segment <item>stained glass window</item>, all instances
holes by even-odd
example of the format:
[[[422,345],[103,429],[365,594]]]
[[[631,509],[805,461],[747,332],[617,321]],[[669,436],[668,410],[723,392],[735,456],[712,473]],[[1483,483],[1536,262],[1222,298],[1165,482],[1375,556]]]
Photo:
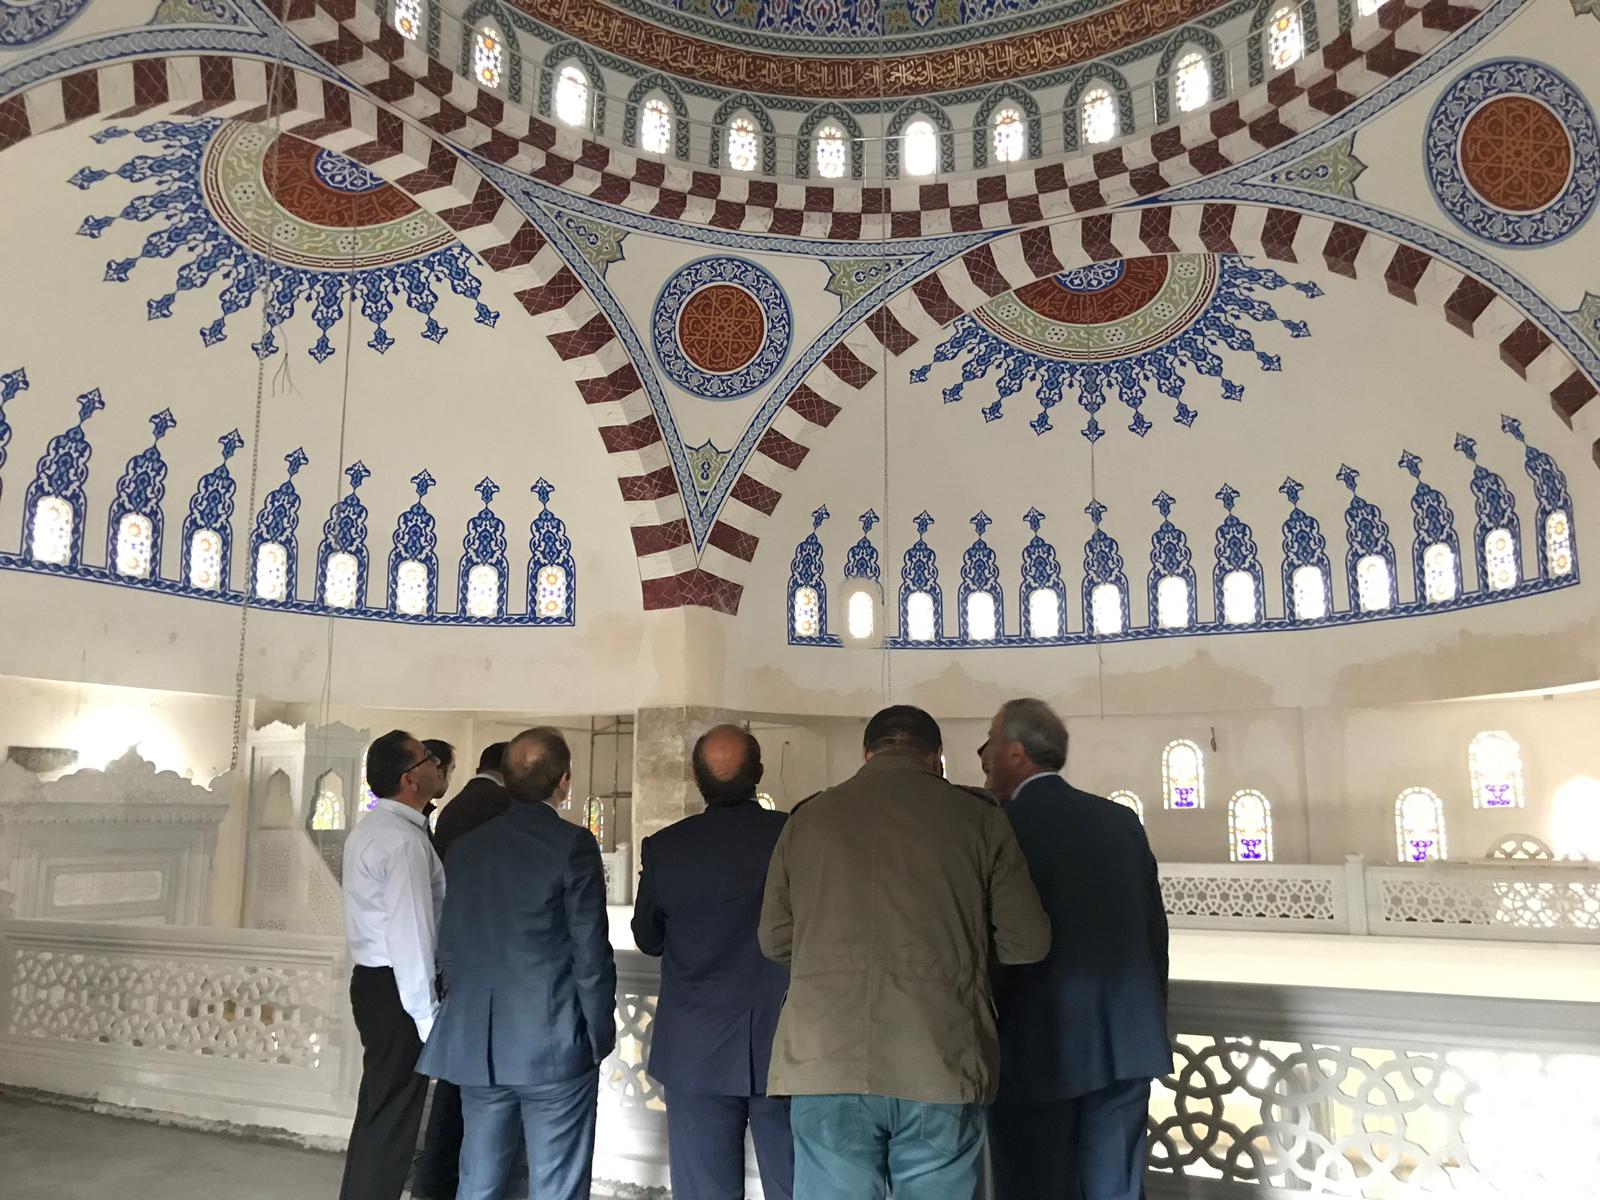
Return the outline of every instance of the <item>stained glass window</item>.
[[[318,779],[310,825],[313,831],[339,831],[346,829],[347,821],[343,781],[337,774],[330,772]]]
[[[1457,597],[1457,571],[1456,556],[1452,548],[1447,543],[1435,542],[1426,547],[1423,555],[1424,593],[1427,603],[1441,603],[1453,600]]]
[[[1555,792],[1552,801],[1551,835],[1553,852],[1560,859],[1600,862],[1600,781],[1590,776],[1577,776],[1561,785]]]
[[[1570,526],[1567,514],[1564,510],[1554,510],[1545,518],[1544,529],[1547,569],[1550,577],[1562,577],[1571,573],[1573,565]]]
[[[149,518],[140,514],[124,514],[119,521],[116,552],[116,570],[119,575],[145,579],[150,575],[153,525]]]
[[[557,565],[548,565],[540,568],[536,577],[536,594],[535,599],[536,611],[541,618],[549,619],[564,616],[566,609],[568,586],[567,572],[564,567]]]
[[[1304,565],[1295,569],[1291,577],[1294,609],[1293,615],[1296,620],[1316,620],[1327,616],[1327,593],[1324,576],[1320,568],[1312,565]]]
[[[935,623],[934,602],[931,594],[924,591],[916,591],[909,594],[906,599],[906,624],[905,637],[911,641],[930,641],[934,638]]]
[[[1358,0],[1358,11],[1360,16],[1369,16],[1375,14],[1386,0]]]
[[[359,565],[355,556],[347,552],[336,552],[327,558],[323,603],[330,607],[343,609],[355,606],[358,587]]]
[[[1167,575],[1159,580],[1157,586],[1157,614],[1159,627],[1169,629],[1181,629],[1189,624],[1189,588],[1187,580],[1181,576]]]
[[[987,592],[973,592],[966,597],[966,610],[968,638],[977,641],[990,641],[996,637],[995,603],[993,595]]]
[[[358,821],[363,814],[373,810],[376,806],[378,799],[367,780],[363,779],[360,791],[361,801],[357,815]]]
[[[1060,601],[1058,592],[1051,588],[1036,588],[1029,593],[1029,616],[1031,636],[1038,638],[1053,639],[1061,636]]]
[[[395,585],[395,610],[405,615],[426,615],[428,606],[429,580],[428,568],[423,562],[412,559],[401,562],[396,570]]]
[[[845,175],[847,166],[848,144],[844,131],[838,125],[828,124],[817,131],[815,148],[817,173],[821,178],[838,179]]]
[[[1170,743],[1163,752],[1164,807],[1168,809],[1203,809],[1204,805],[1203,759],[1199,747],[1191,741],[1180,739]]]
[[[903,163],[905,173],[910,176],[931,176],[938,167],[938,140],[936,131],[932,123],[924,118],[911,122],[906,128],[903,135]]]
[[[776,806],[775,801],[771,795],[765,792],[758,792],[755,797],[758,804],[763,808],[769,811],[776,811]]]
[[[847,629],[850,637],[856,639],[866,639],[873,635],[875,623],[874,603],[870,594],[863,590],[854,592],[849,596],[847,606]]]
[[[589,119],[590,85],[587,75],[577,65],[569,64],[561,69],[555,86],[554,97],[554,112],[558,119],[569,126],[586,126]]]
[[[416,40],[421,30],[422,12],[422,0],[395,0],[393,15],[393,26],[406,40]]]
[[[1095,586],[1091,593],[1091,609],[1093,632],[1099,636],[1111,636],[1122,632],[1122,619],[1121,590],[1116,584],[1103,583]]]
[[[33,517],[32,556],[35,562],[64,566],[69,565],[71,559],[75,513],[71,505],[63,498],[54,496],[43,496],[36,502]]]
[[[1506,731],[1482,731],[1473,738],[1468,749],[1469,772],[1475,808],[1521,808],[1525,804],[1522,756],[1519,743]]]
[[[730,168],[735,171],[748,172],[756,170],[759,158],[759,134],[754,121],[747,116],[738,116],[728,126],[726,138],[727,161]]]
[[[1109,795],[1108,799],[1126,808],[1135,813],[1142,825],[1144,821],[1144,811],[1142,803],[1135,793],[1125,790],[1116,790]]]
[[[1177,61],[1174,78],[1175,100],[1180,112],[1193,112],[1203,107],[1209,102],[1211,93],[1211,71],[1205,56],[1198,51],[1189,51]]]
[[[192,535],[189,551],[189,574],[192,587],[212,591],[222,588],[222,560],[223,540],[220,532],[210,529],[199,529]]]
[[[474,618],[491,618],[497,615],[499,598],[500,582],[499,572],[494,566],[479,563],[468,571],[466,614]]]
[[[1016,106],[1006,105],[996,112],[992,120],[992,141],[995,160],[1001,163],[1017,162],[1025,157],[1027,148],[1027,127],[1021,112]]]
[[[1498,527],[1486,533],[1484,540],[1484,558],[1489,591],[1507,590],[1516,586],[1519,575],[1515,540],[1508,528]]]
[[[1084,142],[1091,145],[1107,142],[1116,136],[1118,131],[1118,120],[1114,101],[1110,91],[1103,87],[1095,87],[1085,94],[1081,104],[1081,117]]]
[[[1356,571],[1358,602],[1361,612],[1383,611],[1391,606],[1391,575],[1388,563],[1384,557],[1375,554],[1364,556],[1357,562]]]
[[[1397,855],[1400,862],[1420,862],[1446,859],[1444,819],[1442,803],[1437,795],[1426,788],[1414,787],[1402,792],[1396,802]]]
[[[801,638],[814,638],[819,635],[820,613],[820,604],[818,592],[809,586],[795,589],[793,604],[793,631],[795,636]]]
[[[280,542],[263,542],[257,547],[255,573],[257,598],[270,601],[283,601],[287,594],[287,573],[288,561],[286,549]]]
[[[1304,50],[1304,40],[1301,19],[1297,8],[1285,6],[1276,10],[1269,20],[1266,36],[1269,61],[1274,72],[1286,70],[1302,57]]]
[[[1237,793],[1231,798],[1229,809],[1230,849],[1232,862],[1269,862],[1273,860],[1272,824],[1270,803],[1259,791],[1245,790]]]
[[[640,147],[651,154],[668,154],[671,145],[674,115],[671,108],[665,100],[659,97],[651,97],[644,104],[641,115],[640,138]]]
[[[483,85],[492,88],[500,87],[503,76],[504,47],[500,34],[490,26],[483,26],[477,31],[474,50],[474,66],[476,79]]]
[[[1255,623],[1258,619],[1255,582],[1253,575],[1248,571],[1236,570],[1227,573],[1222,580],[1223,622],[1228,625],[1246,625]]]

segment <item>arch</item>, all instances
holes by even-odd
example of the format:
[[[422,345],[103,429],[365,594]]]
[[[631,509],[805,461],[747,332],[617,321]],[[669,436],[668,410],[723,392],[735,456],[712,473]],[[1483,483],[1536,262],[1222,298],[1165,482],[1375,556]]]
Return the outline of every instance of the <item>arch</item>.
[[[1205,808],[1204,754],[1196,743],[1187,739],[1175,739],[1165,747],[1162,755],[1163,807],[1170,810],[1196,810]]]
[[[623,143],[631,147],[639,147],[639,117],[644,104],[654,94],[664,99],[673,112],[672,155],[679,160],[687,160],[690,155],[690,130],[688,109],[681,93],[669,77],[658,74],[649,74],[637,81],[628,94],[625,105],[623,125]]]
[[[1266,82],[1269,73],[1266,59],[1265,42],[1268,20],[1282,7],[1296,8],[1301,18],[1303,48],[1296,66],[1321,49],[1318,31],[1318,24],[1315,4],[1309,0],[1259,0],[1252,15],[1247,47],[1248,79],[1249,86],[1258,86]]]
[[[1397,860],[1402,863],[1444,860],[1447,856],[1443,804],[1437,794],[1427,788],[1414,786],[1404,789],[1397,798],[1395,809]]]
[[[498,34],[503,44],[503,82],[492,91],[502,92],[514,103],[521,103],[523,91],[523,58],[518,39],[518,32],[506,7],[497,0],[475,0],[461,15],[460,75],[480,86],[485,86],[473,68],[474,55],[478,31],[487,24]],[[440,23],[436,20],[429,20],[430,29],[436,29]],[[548,104],[542,111],[548,113]]]
[[[1527,861],[1549,861],[1555,857],[1550,847],[1541,839],[1532,835],[1514,833],[1499,837],[1486,851],[1485,858],[1492,860]]]
[[[1228,817],[1231,862],[1270,862],[1274,860],[1271,802],[1257,789],[1245,789],[1235,793],[1230,800]]]
[[[1039,105],[1030,93],[1014,84],[998,85],[984,97],[972,120],[972,169],[985,168],[989,163],[993,132],[991,125],[995,112],[1008,102],[1016,105],[1022,112],[1026,125],[1026,159],[1038,159],[1042,154],[1042,120]]]
[[[283,769],[275,769],[268,778],[257,827],[265,829],[293,829],[294,817],[294,803],[290,778]]]
[[[1189,25],[1175,32],[1170,38],[1158,62],[1155,75],[1154,98],[1155,121],[1159,127],[1170,122],[1176,109],[1176,80],[1173,74],[1176,62],[1190,49],[1206,54],[1210,75],[1210,103],[1216,103],[1227,95],[1227,55],[1222,42],[1208,29],[1199,25]]]
[[[901,179],[901,148],[903,135],[907,126],[920,115],[930,120],[938,133],[939,147],[939,171],[944,174],[955,170],[953,127],[947,112],[927,99],[916,99],[899,106],[886,127],[883,149],[885,177],[889,179]]]
[[[807,179],[812,177],[814,164],[813,147],[813,136],[818,127],[826,121],[837,123],[850,141],[847,170],[849,179],[861,180],[864,173],[864,149],[860,124],[842,105],[830,102],[817,107],[806,116],[799,129],[796,140],[794,171],[798,178]]]
[[[1128,809],[1134,813],[1142,826],[1145,820],[1143,803],[1135,793],[1125,789],[1119,789],[1110,793],[1107,799]]]
[[[747,92],[728,97],[713,114],[711,145],[709,149],[708,166],[717,167],[722,163],[728,126],[736,115],[742,114],[752,118],[760,131],[761,141],[758,174],[771,176],[776,173],[777,150],[774,124],[766,108]]]
[[[1511,734],[1503,730],[1484,730],[1475,735],[1468,746],[1468,768],[1474,809],[1524,808],[1525,804],[1524,768],[1520,744]]]
[[[1097,84],[1106,87],[1112,94],[1118,117],[1118,128],[1111,142],[1123,138],[1136,131],[1132,88],[1125,76],[1108,62],[1096,62],[1079,69],[1069,77],[1062,106],[1063,120],[1063,148],[1071,153],[1083,148],[1081,105],[1084,95]]]
[[[537,88],[536,107],[538,115],[553,119],[553,102],[555,82],[562,67],[573,61],[582,68],[588,79],[592,101],[592,123],[588,131],[598,134],[604,130],[607,98],[602,74],[598,62],[588,48],[575,40],[556,44],[545,56],[541,63]],[[513,85],[520,88],[520,79]],[[520,98],[520,90],[513,98]]]
[[[307,830],[314,833],[346,831],[350,824],[349,803],[343,778],[336,770],[330,769],[315,781],[310,810],[307,815]]]

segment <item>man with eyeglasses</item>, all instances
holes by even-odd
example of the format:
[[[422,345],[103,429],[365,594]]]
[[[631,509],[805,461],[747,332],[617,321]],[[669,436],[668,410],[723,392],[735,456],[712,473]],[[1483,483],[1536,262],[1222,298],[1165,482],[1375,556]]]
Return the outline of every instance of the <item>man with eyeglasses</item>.
[[[438,758],[410,734],[396,729],[373,741],[366,754],[366,779],[379,800],[350,833],[344,846],[342,883],[347,940],[353,966],[350,993],[353,1016],[363,1046],[363,1073],[340,1193],[341,1200],[399,1200],[406,1185],[427,1091],[427,1079],[414,1070],[439,1008],[435,984],[435,946],[445,886],[444,870],[430,843],[424,810],[441,787]]]

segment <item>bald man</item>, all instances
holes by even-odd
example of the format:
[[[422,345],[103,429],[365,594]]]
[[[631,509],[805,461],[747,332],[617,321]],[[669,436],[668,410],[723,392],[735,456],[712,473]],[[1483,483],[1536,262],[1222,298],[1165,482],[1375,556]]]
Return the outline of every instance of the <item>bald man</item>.
[[[444,982],[444,999],[417,1070],[459,1086],[464,1124],[457,1200],[499,1200],[513,1164],[520,1125],[527,1139],[531,1194],[541,1200],[589,1200],[597,1108],[598,1066],[614,1048],[616,972],[608,935],[603,867],[597,842],[589,830],[564,821],[554,809],[569,788],[570,750],[553,727],[526,730],[508,745],[503,763],[510,808],[456,841],[450,849],[450,882],[440,928],[438,963]]]
[[[698,740],[691,758],[695,780],[708,808],[644,839],[632,932],[639,950],[662,958],[662,981],[647,1070],[667,1092],[670,1187],[674,1200],[741,1200],[745,1195],[744,1136],[749,1127],[766,1200],[791,1200],[794,1159],[787,1100],[764,1095],[770,1050],[787,983],[787,970],[763,957],[756,936],[768,863],[787,816],[763,808],[755,798],[762,771],[759,743],[745,728],[722,724]]]

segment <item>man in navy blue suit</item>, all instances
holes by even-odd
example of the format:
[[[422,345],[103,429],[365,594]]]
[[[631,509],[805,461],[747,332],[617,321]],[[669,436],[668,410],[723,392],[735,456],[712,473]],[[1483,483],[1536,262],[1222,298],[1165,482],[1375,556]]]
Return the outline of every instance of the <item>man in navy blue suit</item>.
[[[1166,1026],[1168,936],[1156,865],[1141,823],[1131,810],[1071,786],[1059,774],[1066,762],[1067,732],[1060,718],[1040,699],[1008,701],[994,718],[980,755],[987,785],[1003,802],[1054,932],[1050,952],[1041,963],[997,969],[995,981],[1002,1063],[998,1097],[990,1112],[990,1139],[996,1200],[1135,1200],[1144,1196],[1145,1130],[1151,1079],[1171,1071],[1172,1058]]]
[[[684,819],[644,840],[632,931],[639,950],[664,959],[647,1071],[666,1088],[671,1189],[674,1200],[741,1200],[744,1196],[744,1138],[747,1124],[753,1137],[766,1200],[791,1199],[794,1161],[787,1099],[765,1096],[771,1046],[788,981],[786,968],[764,958],[756,938],[768,865],[787,816],[764,809],[755,798],[762,771],[759,743],[746,729],[724,724],[703,735],[694,746],[692,766],[707,811]]]
[[[498,1200],[513,1165],[520,1124],[527,1140],[531,1194],[542,1200],[589,1200],[600,1064],[614,1048],[616,971],[608,935],[603,868],[598,845],[589,830],[564,821],[553,808],[569,787],[570,750],[555,728],[533,728],[518,735],[505,750],[504,774],[511,807],[451,845],[448,895],[441,920],[437,960],[444,982],[444,1000],[416,1070],[459,1086],[465,1126],[457,1200]]]

